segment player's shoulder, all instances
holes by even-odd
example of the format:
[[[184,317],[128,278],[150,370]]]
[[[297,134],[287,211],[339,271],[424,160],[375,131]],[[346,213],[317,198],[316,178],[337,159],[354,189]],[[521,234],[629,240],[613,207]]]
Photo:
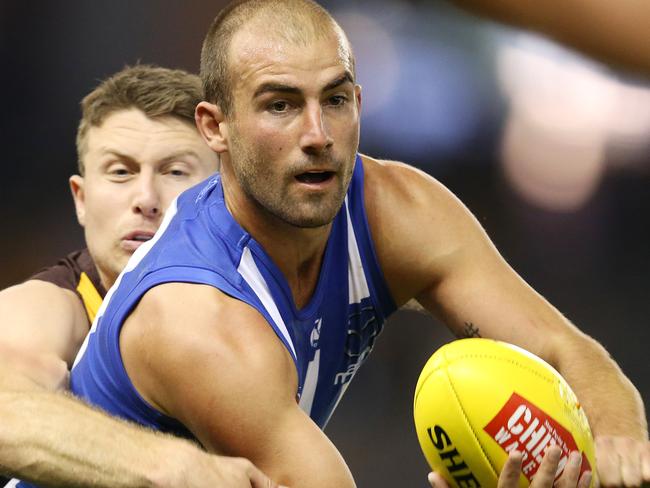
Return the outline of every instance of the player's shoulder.
[[[247,355],[252,353],[265,354],[268,349],[268,342],[282,346],[265,318],[253,307],[210,285],[176,282],[157,285],[145,293],[132,314],[136,321],[138,328],[151,333],[163,348],[171,346],[175,349],[186,349],[187,351],[224,353],[232,351]]]
[[[88,280],[90,285],[94,287],[99,295],[103,297],[105,293],[100,277],[93,259],[90,254],[87,248],[75,251],[58,260],[56,264],[42,269],[30,277],[29,280],[38,280],[52,283],[62,288],[66,288],[73,291],[77,290],[80,284],[84,280]]]
[[[412,165],[399,161],[373,158],[365,155],[361,155],[364,171],[364,185],[367,192],[393,193],[397,196],[414,198],[418,196],[420,192],[443,196],[451,195],[450,191],[438,180],[426,172]]]
[[[456,196],[442,183],[424,171],[411,165],[398,161],[377,159],[362,155],[362,159],[364,171],[364,189],[367,212],[377,214],[378,218],[394,215],[403,217],[406,212],[411,215],[415,213],[426,212],[429,217],[438,212],[443,213],[464,208]]]
[[[0,297],[4,300],[10,300],[14,307],[24,303],[27,306],[33,306],[34,303],[47,304],[50,309],[61,308],[76,310],[84,310],[84,306],[79,297],[75,292],[66,287],[47,281],[36,278],[33,278],[8,288],[4,290],[0,291]]]
[[[149,290],[142,298],[123,326],[120,336],[121,353],[130,376],[140,393],[153,404],[158,406],[173,403],[173,399],[161,396],[160,384],[179,384],[191,377],[202,377],[209,371],[218,371],[224,385],[229,381],[250,381],[250,374],[258,373],[278,378],[294,377],[292,383],[294,390],[297,382],[291,357],[271,328],[261,315],[250,306],[208,285],[173,282],[159,285]],[[159,378],[154,382],[149,381],[151,377]]]

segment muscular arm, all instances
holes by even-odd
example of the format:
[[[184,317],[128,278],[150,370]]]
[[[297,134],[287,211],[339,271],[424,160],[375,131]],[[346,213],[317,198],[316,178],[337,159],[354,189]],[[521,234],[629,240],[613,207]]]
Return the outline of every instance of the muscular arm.
[[[230,466],[233,461],[211,456],[186,441],[137,427],[106,415],[89,407],[65,393],[53,393],[42,390],[27,391],[0,391],[0,415],[3,420],[0,430],[0,464],[5,474],[47,487],[196,487],[211,488],[225,486],[249,487],[249,483],[235,484],[226,482],[234,469],[254,470],[253,465]]]
[[[604,0],[548,0],[544,1],[526,0],[451,0],[456,4],[470,11],[513,25],[537,31],[606,62],[650,76],[650,3],[645,0],[622,0],[615,2]]]
[[[127,372],[141,395],[162,412],[181,421],[209,451],[246,457],[277,481],[292,488],[309,487],[353,487],[354,483],[347,467],[336,449],[322,432],[299,407],[296,400],[297,375],[293,360],[271,328],[257,311],[209,286],[173,283],[155,287],[146,294],[125,324],[120,337],[120,345]]]
[[[373,235],[400,236],[400,239],[375,239],[378,254],[393,295],[399,305],[413,295],[460,336],[465,336],[471,323],[470,332],[516,344],[540,356],[556,367],[572,386],[584,407],[596,436],[619,436],[647,443],[647,427],[643,404],[639,394],[601,345],[581,332],[519,277],[499,254],[474,217],[448,190],[427,175],[405,165],[367,161],[366,201]]]
[[[261,479],[261,475],[248,461],[220,458],[209,455],[188,442],[143,429],[108,416],[91,408],[69,395],[52,391],[66,384],[67,368],[88,329],[88,323],[81,303],[73,293],[46,282],[31,281],[0,292],[0,439],[0,472],[49,487],[191,487],[213,488],[223,486],[250,487],[249,479]]]
[[[6,289],[0,292],[0,344],[59,359],[70,366],[89,328],[89,324],[82,304],[78,297],[71,291],[47,282],[36,280],[32,280]]]

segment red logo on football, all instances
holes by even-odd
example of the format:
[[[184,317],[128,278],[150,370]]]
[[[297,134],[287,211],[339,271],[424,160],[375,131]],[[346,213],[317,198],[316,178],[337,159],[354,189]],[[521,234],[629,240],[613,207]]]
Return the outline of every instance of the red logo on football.
[[[530,402],[514,392],[510,398],[498,413],[483,429],[508,453],[514,450],[522,452],[523,456],[522,472],[530,482],[538,469],[547,448],[552,445],[558,445],[562,450],[562,456],[557,470],[556,477],[560,476],[567,462],[570,452],[578,450],[576,443],[572,434],[546,413]],[[587,470],[591,470],[590,464],[583,452],[580,474]]]

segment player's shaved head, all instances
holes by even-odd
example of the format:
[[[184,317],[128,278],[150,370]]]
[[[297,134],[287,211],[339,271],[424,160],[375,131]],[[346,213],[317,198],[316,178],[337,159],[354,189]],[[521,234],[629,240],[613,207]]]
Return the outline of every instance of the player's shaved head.
[[[219,13],[213,22],[203,42],[200,73],[203,83],[206,100],[219,106],[225,114],[230,113],[233,107],[232,91],[236,73],[232,70],[232,42],[235,35],[246,28],[263,34],[264,38],[259,40],[263,48],[271,42],[283,42],[298,46],[305,46],[317,39],[330,38],[339,43],[339,50],[351,73],[354,77],[354,58],[348,40],[340,26],[324,8],[310,0],[240,0],[230,4]]]

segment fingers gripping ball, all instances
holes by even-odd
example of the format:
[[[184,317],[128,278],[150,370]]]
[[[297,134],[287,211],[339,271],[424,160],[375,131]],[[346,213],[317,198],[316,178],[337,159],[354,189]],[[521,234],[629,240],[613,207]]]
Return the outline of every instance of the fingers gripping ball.
[[[570,453],[577,449],[582,455],[581,473],[595,466],[594,444],[586,417],[573,392],[558,372],[540,358],[520,348],[506,343],[486,339],[473,338],[455,341],[444,346],[434,353],[421,372],[416,388],[414,400],[414,417],[418,439],[430,467],[441,474],[452,486],[467,487],[494,487],[511,450],[522,451],[523,460],[519,486],[526,487],[535,475],[547,447],[554,444],[559,445],[562,451],[557,477],[561,475]]]

